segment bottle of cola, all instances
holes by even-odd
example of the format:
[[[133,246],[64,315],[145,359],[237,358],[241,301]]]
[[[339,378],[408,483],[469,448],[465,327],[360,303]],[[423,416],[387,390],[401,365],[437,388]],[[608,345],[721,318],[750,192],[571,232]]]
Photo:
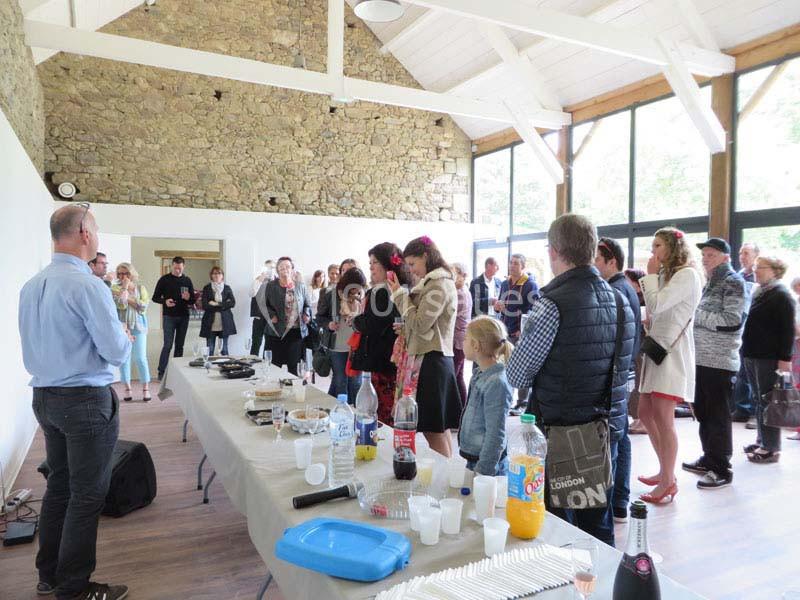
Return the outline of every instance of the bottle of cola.
[[[393,445],[394,449],[393,464],[395,477],[400,480],[413,480],[417,475],[415,439],[417,424],[417,406],[411,388],[404,388],[403,395],[396,404],[394,410],[394,430]]]
[[[613,600],[661,600],[660,586],[654,564],[649,551],[646,528],[647,506],[643,501],[637,500],[631,503],[628,542],[624,554],[617,571],[613,589]]]

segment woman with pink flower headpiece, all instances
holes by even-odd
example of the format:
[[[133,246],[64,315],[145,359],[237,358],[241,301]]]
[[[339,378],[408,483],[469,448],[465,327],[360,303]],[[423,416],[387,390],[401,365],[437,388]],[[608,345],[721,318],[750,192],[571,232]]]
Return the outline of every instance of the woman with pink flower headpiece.
[[[383,242],[370,249],[368,253],[369,257],[370,288],[365,297],[363,312],[353,319],[353,328],[361,334],[358,348],[351,354],[351,362],[354,369],[370,372],[372,382],[378,397],[378,419],[389,426],[393,425],[392,413],[394,405],[396,390],[397,367],[391,360],[394,347],[397,336],[393,328],[395,318],[400,316],[390,297],[391,293],[387,284],[387,274],[392,272],[402,286],[408,284],[408,273],[399,246],[389,242]]]
[[[405,350],[400,368],[400,382],[413,388],[416,382],[416,399],[418,406],[418,431],[422,432],[432,449],[449,458],[452,453],[451,430],[459,427],[461,413],[461,403],[455,375],[453,356],[453,343],[457,312],[457,294],[452,272],[434,242],[426,235],[409,242],[402,253],[410,272],[419,280],[411,290],[404,289],[392,273],[387,282],[392,292],[392,298],[405,322],[399,327],[405,340]]]
[[[695,358],[693,328],[694,314],[702,295],[702,281],[699,272],[690,266],[691,256],[684,232],[669,226],[656,231],[652,244],[652,255],[647,264],[647,275],[639,280],[647,311],[645,326],[647,334],[642,343],[643,360],[639,393],[639,418],[646,428],[659,461],[660,472],[653,476],[640,476],[638,481],[655,487],[652,491],[641,496],[644,501],[657,504],[671,501],[678,492],[675,476],[678,443],[674,422],[675,402],[694,402]]]

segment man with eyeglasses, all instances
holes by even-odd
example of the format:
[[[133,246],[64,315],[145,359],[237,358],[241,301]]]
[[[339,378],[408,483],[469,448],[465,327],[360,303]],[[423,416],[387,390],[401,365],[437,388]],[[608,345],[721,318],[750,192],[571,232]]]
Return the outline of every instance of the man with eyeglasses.
[[[25,369],[32,375],[33,410],[45,437],[46,459],[49,471],[39,522],[39,551],[35,560],[40,579],[35,592],[40,595],[55,594],[58,599],[93,599],[119,600],[127,596],[128,588],[123,585],[112,586],[91,582],[90,577],[95,568],[97,527],[111,479],[112,458],[119,431],[118,399],[110,384],[115,380],[113,367],[123,365],[131,350],[131,337],[124,331],[109,291],[93,273],[86,263],[97,255],[97,224],[87,204],[72,204],[59,209],[51,217],[50,226],[54,249],[52,262],[23,286],[19,301],[19,325]]]
[[[88,263],[94,275],[102,280],[107,287],[111,288],[111,281],[108,275],[108,262],[106,254],[101,252],[97,252],[96,256]]]

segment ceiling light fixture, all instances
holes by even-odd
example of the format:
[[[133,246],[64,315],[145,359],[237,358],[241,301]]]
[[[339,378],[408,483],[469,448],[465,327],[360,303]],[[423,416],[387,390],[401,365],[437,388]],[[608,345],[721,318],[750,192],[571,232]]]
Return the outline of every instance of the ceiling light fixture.
[[[357,0],[354,10],[355,14],[363,20],[373,22],[388,22],[396,20],[403,16],[405,10],[398,0]]]

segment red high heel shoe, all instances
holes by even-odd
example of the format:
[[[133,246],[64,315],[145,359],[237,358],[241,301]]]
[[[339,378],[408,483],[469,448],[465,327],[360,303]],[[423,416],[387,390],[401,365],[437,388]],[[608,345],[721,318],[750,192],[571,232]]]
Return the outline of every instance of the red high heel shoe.
[[[657,496],[652,493],[647,493],[640,495],[640,499],[648,503],[655,504],[667,504],[673,501],[678,492],[677,482],[675,482],[659,496]]]
[[[638,476],[637,479],[646,485],[653,486],[657,486],[660,482],[660,477],[656,476],[652,477]]]

